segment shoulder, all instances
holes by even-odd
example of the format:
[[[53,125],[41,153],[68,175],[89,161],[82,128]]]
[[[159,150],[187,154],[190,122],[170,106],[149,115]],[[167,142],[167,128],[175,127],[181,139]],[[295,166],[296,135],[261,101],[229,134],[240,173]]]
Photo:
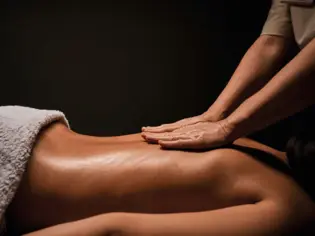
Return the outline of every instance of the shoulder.
[[[253,172],[257,174],[261,173],[265,173],[266,171],[273,172],[282,172],[287,173],[289,170],[286,157],[284,152],[279,151],[270,147],[250,139],[242,138],[237,140],[232,144],[226,146],[209,152],[209,154],[219,162],[221,166],[230,170],[239,174],[245,172],[249,174]]]
[[[292,175],[291,170],[287,163],[285,153],[276,150],[272,148],[248,139],[241,139],[236,141],[233,145],[211,151],[211,154],[219,164],[215,164],[219,175],[224,172],[237,186],[241,186],[242,189],[250,189],[260,195],[266,197],[274,197],[278,199],[286,199],[293,195],[303,196],[304,192],[294,179]]]

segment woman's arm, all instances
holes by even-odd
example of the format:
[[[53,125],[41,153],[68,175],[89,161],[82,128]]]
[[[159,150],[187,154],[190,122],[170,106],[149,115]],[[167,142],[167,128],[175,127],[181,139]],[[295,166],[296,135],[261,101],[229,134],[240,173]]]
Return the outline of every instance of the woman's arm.
[[[232,76],[227,85],[213,104],[206,113],[210,116],[216,116],[216,121],[224,118],[234,111],[243,101],[263,87],[272,77],[280,67],[286,54],[290,41],[286,38],[280,36],[262,35],[255,42],[248,50],[242,59],[239,65]]]
[[[38,231],[24,235],[25,236],[117,236],[181,236],[185,235],[204,236],[230,235],[237,236],[258,236],[287,235],[288,232],[292,233],[308,225],[310,217],[301,211],[295,211],[293,215],[290,207],[279,204],[270,200],[264,200],[255,204],[242,205],[210,211],[189,213],[155,214],[119,213],[112,213],[100,215],[78,221],[58,225]]]
[[[315,85],[315,39],[313,39],[304,49],[277,74],[259,91],[239,106],[226,120],[228,125],[232,130],[231,139],[235,139],[242,136],[247,135],[255,131],[263,128],[282,119],[294,114],[302,110],[315,103],[315,95],[314,91]]]
[[[30,233],[23,235],[26,236],[84,236],[111,236],[116,234],[118,228],[119,229],[123,227],[119,223],[124,221],[121,216],[114,213],[110,213],[106,214],[98,215],[88,218],[77,221],[61,224]]]
[[[261,89],[242,103],[233,113],[226,118],[216,123],[210,122],[190,126],[169,134],[158,135],[147,133],[145,136],[147,140],[158,140],[160,145],[165,148],[211,148],[220,146],[252,133],[300,111],[315,103],[315,95],[314,91],[315,85],[315,39],[313,39],[304,49],[283,68]]]
[[[244,56],[236,70],[229,81],[227,85],[215,101],[206,112],[199,116],[188,118],[172,123],[154,127],[143,127],[142,132],[150,132],[159,133],[172,131],[182,127],[204,121],[210,121],[214,122],[226,118],[231,113],[248,97],[257,92],[260,88],[264,86],[282,64],[285,55],[291,41],[285,37],[268,35],[263,35],[258,38],[248,50]]]
[[[185,235],[204,236],[230,235],[237,236],[258,236],[283,235],[287,232],[293,229],[293,225],[291,221],[290,215],[286,214],[286,211],[271,201],[262,201],[262,202],[255,204],[236,206],[212,211],[191,213],[167,214],[129,214],[129,225],[127,225],[121,230],[119,235],[124,236],[181,236]]]

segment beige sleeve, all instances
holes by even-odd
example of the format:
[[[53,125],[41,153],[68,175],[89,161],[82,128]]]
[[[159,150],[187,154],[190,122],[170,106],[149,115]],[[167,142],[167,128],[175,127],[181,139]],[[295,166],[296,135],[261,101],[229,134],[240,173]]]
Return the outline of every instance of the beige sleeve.
[[[281,0],[273,0],[272,5],[265,23],[262,30],[261,35],[273,35],[282,36],[288,38],[294,37],[293,36],[290,11],[289,5],[285,3],[282,3]]]

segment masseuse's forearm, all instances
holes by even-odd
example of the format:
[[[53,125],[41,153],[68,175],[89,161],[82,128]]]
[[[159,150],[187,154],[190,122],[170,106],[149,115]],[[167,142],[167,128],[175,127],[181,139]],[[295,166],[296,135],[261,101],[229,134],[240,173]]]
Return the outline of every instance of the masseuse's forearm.
[[[252,45],[244,56],[236,70],[225,88],[213,104],[206,113],[210,116],[214,116],[214,119],[218,118],[218,120],[224,118],[232,112],[248,97],[255,93],[263,86],[264,86],[276,71],[283,60],[285,54],[289,44],[286,39],[276,36],[269,36],[260,36],[253,45]]]
[[[315,81],[315,39],[313,39],[302,51],[279,72],[274,76],[270,82],[259,91],[239,106],[226,120],[230,127],[234,127],[231,137],[236,138],[246,135],[263,128],[280,120],[298,112],[315,103],[314,89]]]

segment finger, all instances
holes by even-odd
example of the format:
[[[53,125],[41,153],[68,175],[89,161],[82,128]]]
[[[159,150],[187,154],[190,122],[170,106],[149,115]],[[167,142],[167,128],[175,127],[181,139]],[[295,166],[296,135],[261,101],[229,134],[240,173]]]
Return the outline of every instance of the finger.
[[[182,140],[184,139],[180,139],[178,140],[174,140],[170,141],[160,140],[158,141],[159,145],[163,148],[170,149],[199,149],[204,148],[204,147],[203,143],[199,140],[194,139]]]
[[[162,140],[163,141],[169,141],[182,140],[186,140],[191,138],[188,135],[179,133],[179,134],[168,133],[160,134],[152,133],[147,135],[146,134],[146,139],[154,141],[154,142]]]
[[[142,131],[141,136],[144,140],[146,140],[146,137],[144,133]]]
[[[153,127],[147,126],[149,127],[143,127],[142,130],[144,132],[160,133],[165,132],[170,132],[176,129],[179,125],[171,124],[166,124],[162,125]]]
[[[169,134],[167,133],[156,133],[144,132],[143,135],[145,139],[149,142],[157,142],[159,139],[164,138]]]
[[[148,137],[147,133],[142,132],[141,135],[144,140],[149,143],[153,144],[157,144],[158,142],[158,140],[153,138]]]
[[[159,126],[151,127],[150,126],[146,127],[142,127],[142,131],[145,132],[170,132],[180,128],[185,127],[189,125],[195,124],[199,122],[201,122],[200,118],[194,117],[192,118],[186,118],[173,123],[165,124]]]

